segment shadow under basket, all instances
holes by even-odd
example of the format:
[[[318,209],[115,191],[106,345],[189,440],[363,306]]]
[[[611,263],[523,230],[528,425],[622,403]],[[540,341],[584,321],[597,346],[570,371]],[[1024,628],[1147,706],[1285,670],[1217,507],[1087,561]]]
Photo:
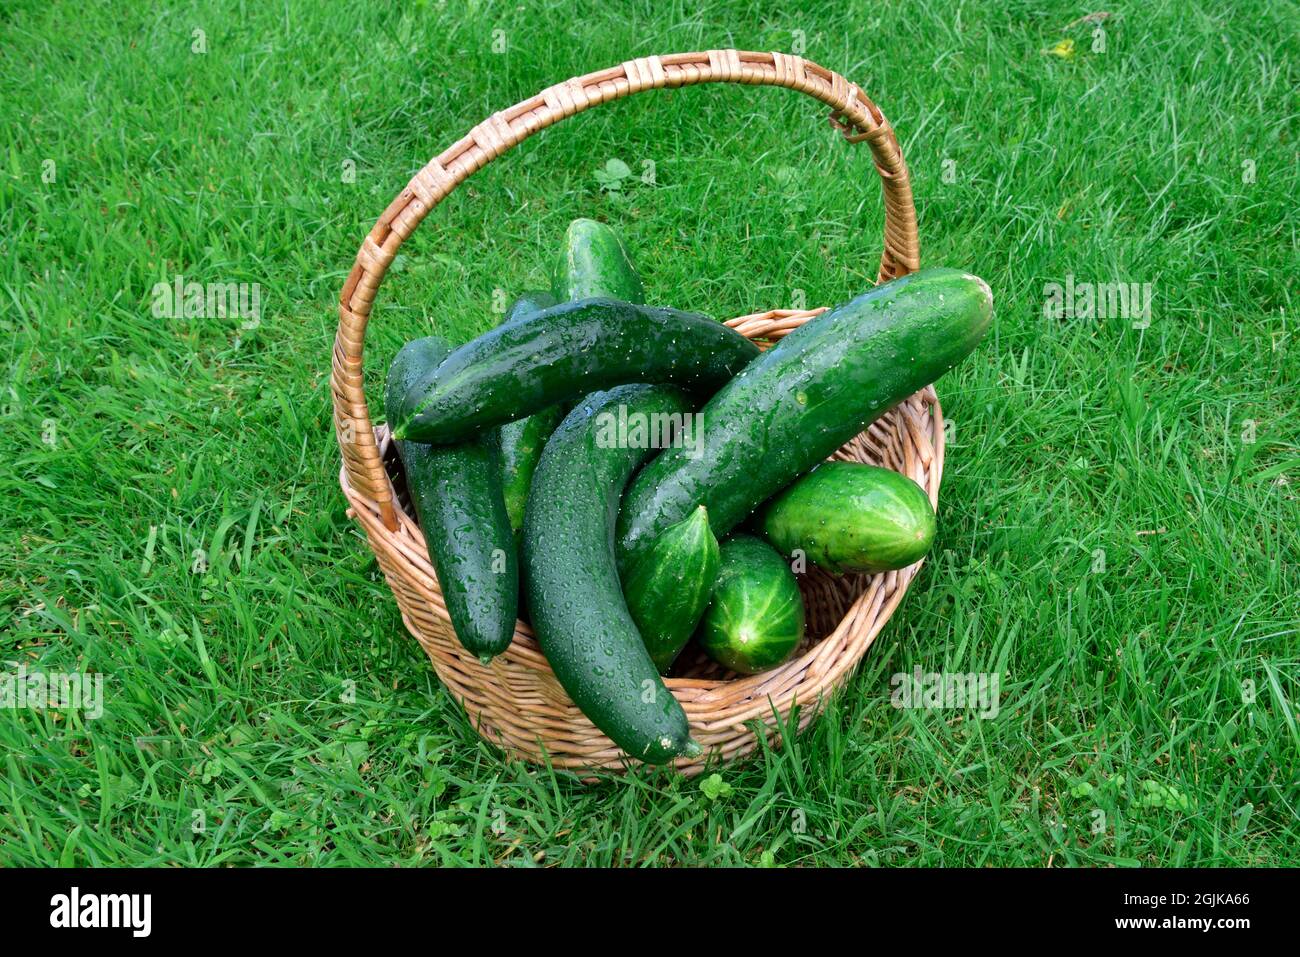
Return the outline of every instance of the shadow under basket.
[[[486,665],[462,648],[451,627],[433,566],[408,500],[401,465],[385,426],[372,427],[362,382],[362,346],[375,296],[399,248],[432,209],[470,175],[542,129],[596,105],[638,92],[713,82],[787,87],[830,106],[830,123],[849,143],[867,143],[884,191],[885,227],[878,282],[914,271],[919,264],[915,211],[906,167],[894,133],[877,107],[853,83],[795,55],[727,50],[641,58],[559,84],[490,117],[424,166],[388,207],[364,241],[342,291],[331,378],[335,426],[343,459],[340,481],[352,516],[362,526],[409,629],[427,653],[440,680],[462,704],[481,735],[513,755],[578,771],[624,770],[631,760],[578,710],[555,678],[528,625],[517,621],[513,645]],[[846,680],[896,609],[919,568],[921,563],[887,574],[833,576],[811,567],[799,579],[808,615],[807,637],[792,660],[756,676],[734,676],[689,647],[665,683],[686,712],[693,738],[703,746],[703,755],[674,762],[683,773],[696,774],[710,762],[735,760],[756,748],[760,735],[774,738],[797,704],[799,729],[811,722],[827,695]],[[944,424],[934,388],[929,386],[887,412],[831,458],[883,466],[907,475],[923,487],[936,509],[944,459]],[[727,324],[765,348],[824,310],[774,310],[730,320]]]

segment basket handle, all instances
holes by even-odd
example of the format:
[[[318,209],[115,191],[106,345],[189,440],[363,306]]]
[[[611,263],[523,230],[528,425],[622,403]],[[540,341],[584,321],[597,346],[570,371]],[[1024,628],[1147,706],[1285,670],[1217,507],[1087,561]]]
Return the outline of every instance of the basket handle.
[[[362,355],[364,334],[377,290],[398,249],[433,207],[473,173],[540,130],[591,107],[645,90],[718,82],[787,87],[806,94],[831,107],[830,123],[852,143],[867,141],[883,185],[885,209],[884,244],[877,282],[916,270],[920,261],[915,210],[908,171],[894,132],[877,107],[858,88],[834,72],[791,54],[725,50],[644,57],[561,83],[486,119],[422,168],[390,204],[365,239],[342,291],[331,373],[335,428],[351,488],[375,503],[388,530],[399,528],[389,485],[363,392]]]

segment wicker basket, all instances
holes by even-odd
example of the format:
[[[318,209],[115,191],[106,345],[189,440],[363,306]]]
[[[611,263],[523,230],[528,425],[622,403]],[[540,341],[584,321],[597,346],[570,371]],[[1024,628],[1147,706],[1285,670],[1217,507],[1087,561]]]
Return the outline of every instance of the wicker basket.
[[[892,129],[875,105],[854,85],[832,71],[787,54],[716,50],[639,59],[564,82],[487,119],[427,164],[395,198],[364,241],[342,292],[331,379],[336,429],[343,458],[340,480],[353,517],[359,522],[397,600],[405,623],[427,653],[440,679],[462,703],[483,736],[513,754],[571,769],[623,769],[630,760],[580,713],[557,682],[528,627],[519,621],[512,647],[484,667],[454,636],[426,547],[408,504],[401,469],[385,427],[372,428],[362,383],[362,341],[376,292],[400,246],[433,207],[470,175],[539,130],[590,107],[645,90],[722,81],[794,88],[831,107],[830,123],[851,143],[867,142],[883,185],[886,217],[878,282],[918,268],[916,219],[907,169]],[[884,575],[831,577],[814,570],[800,579],[808,611],[808,640],[793,659],[780,668],[756,676],[736,677],[697,655],[679,663],[665,683],[682,705],[705,755],[676,763],[686,774],[697,773],[710,760],[732,760],[754,749],[760,733],[773,737],[798,703],[800,729],[810,721],[826,694],[845,680],[897,607],[920,564]],[[936,506],[943,465],[943,420],[933,388],[924,389],[886,414],[836,452],[835,458],[881,465],[906,474],[923,486]],[[730,320],[729,325],[750,338],[771,343],[823,310],[775,310]]]

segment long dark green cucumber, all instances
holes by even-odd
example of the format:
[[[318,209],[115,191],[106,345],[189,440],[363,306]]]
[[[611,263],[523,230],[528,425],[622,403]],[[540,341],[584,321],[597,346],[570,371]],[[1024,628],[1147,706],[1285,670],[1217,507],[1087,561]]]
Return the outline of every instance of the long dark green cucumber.
[[[981,279],[954,269],[932,268],[891,281],[805,323],[744,369],[702,408],[703,450],[669,449],[650,462],[636,477],[625,496],[620,515],[618,541],[624,567],[662,533],[700,505],[706,505],[714,532],[720,539],[758,505],[832,453],[890,407],[944,374],[975,348],[991,322],[991,290]]]
[[[692,408],[684,392],[669,386],[627,385],[583,398],[551,437],[535,474],[526,514],[524,540],[525,585],[532,622],[538,641],[559,682],[582,712],[624,751],[642,761],[660,765],[679,755],[698,753],[681,706],[664,685],[623,599],[614,556],[613,530],[620,495],[629,477],[651,450],[622,447],[602,439],[605,416],[617,415],[622,405],[628,415],[680,415]]]
[[[394,425],[394,416],[402,413],[401,404],[412,384],[431,368],[436,368],[452,349],[443,338],[435,336],[429,336],[406,342],[395,356],[389,368],[384,391],[385,413],[391,430]]]
[[[718,573],[720,558],[718,543],[710,528],[706,509],[702,506],[683,521],[667,529],[640,558],[622,582],[628,607],[654,663],[661,673],[666,673],[691,637],[708,607]]]
[[[671,382],[706,396],[717,390],[759,354],[754,344],[722,324],[701,315],[598,298],[561,304],[496,328],[454,351],[438,368],[412,385],[401,405],[412,413],[396,425],[396,437],[443,444],[456,442],[559,402],[570,401],[596,390],[627,382]]]
[[[558,301],[575,301],[595,297],[607,297],[638,304],[645,302],[643,285],[619,236],[611,227],[593,220],[580,218],[571,222],[566,232],[563,247],[553,270],[552,293]]]
[[[439,581],[451,623],[463,647],[485,661],[505,650],[513,638],[519,594],[517,554],[501,490],[496,434],[453,446],[435,446],[407,441],[397,443],[412,500]],[[435,336],[407,343],[393,361],[386,390],[386,407],[396,408],[413,378],[445,358],[451,347]]]

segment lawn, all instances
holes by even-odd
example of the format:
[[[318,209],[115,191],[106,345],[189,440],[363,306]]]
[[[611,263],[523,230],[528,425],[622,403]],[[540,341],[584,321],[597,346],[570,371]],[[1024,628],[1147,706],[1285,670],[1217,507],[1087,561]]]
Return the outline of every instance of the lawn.
[[[0,13],[0,312],[5,373],[0,389],[0,658],[5,673],[103,675],[103,709],[0,709],[0,865],[460,864],[551,865],[1294,865],[1300,863],[1300,413],[1296,275],[1300,45],[1286,3],[1132,2],[1080,23],[1089,7],[1057,2],[764,3],[429,2],[412,4],[86,4],[13,0]],[[959,266],[983,276],[995,290],[995,324],[981,351],[937,386],[952,424],[935,554],[853,678],[806,734],[693,781],[647,768],[597,784],[512,761],[481,741],[409,635],[339,491],[327,385],[338,293],[363,235],[416,170],[481,119],[557,81],[638,56],[718,47],[799,52],[861,84],[895,125],[913,174],[924,263]],[[367,345],[372,400],[396,347],[431,328],[460,341],[493,326],[501,297],[537,285],[568,220],[585,215],[612,222],[628,240],[653,300],[722,318],[772,307],[841,303],[873,282],[881,244],[880,188],[867,149],[843,142],[814,101],[785,90],[713,85],[644,95],[595,110],[537,136],[456,191],[409,241],[380,294]],[[921,670],[1001,675],[1000,713],[891,708],[891,676]],[[261,322],[157,308],[156,283],[257,283]],[[1055,313],[1052,290],[1124,282],[1151,291],[1150,318]]]

